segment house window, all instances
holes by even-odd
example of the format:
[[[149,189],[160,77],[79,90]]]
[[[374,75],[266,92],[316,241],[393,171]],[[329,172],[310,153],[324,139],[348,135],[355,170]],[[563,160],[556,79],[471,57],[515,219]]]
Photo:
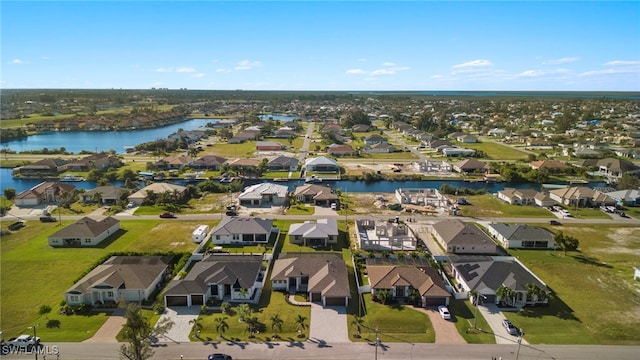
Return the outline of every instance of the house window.
[[[239,234],[233,234],[232,237],[233,240],[239,240],[240,238]]]
[[[216,240],[220,240],[220,235],[216,235]]]
[[[77,295],[71,295],[69,298],[70,302],[76,303],[79,302],[79,296]]]
[[[107,293],[107,297],[112,298],[114,297],[114,292],[110,291],[108,292]]]
[[[86,238],[84,242],[87,243],[91,243],[91,239],[90,238]]]

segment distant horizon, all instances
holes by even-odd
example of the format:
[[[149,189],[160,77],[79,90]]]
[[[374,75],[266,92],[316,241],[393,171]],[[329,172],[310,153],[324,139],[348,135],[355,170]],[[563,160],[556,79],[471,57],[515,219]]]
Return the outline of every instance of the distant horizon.
[[[154,88],[214,90],[277,91],[441,91],[640,92],[640,1],[253,1],[1,1],[0,89],[149,89]]]

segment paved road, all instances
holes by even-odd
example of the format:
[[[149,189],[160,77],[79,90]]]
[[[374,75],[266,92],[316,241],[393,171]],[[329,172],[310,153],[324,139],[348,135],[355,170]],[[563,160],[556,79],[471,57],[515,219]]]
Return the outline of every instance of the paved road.
[[[173,360],[180,359],[181,354],[185,360],[204,360],[208,354],[216,352],[227,353],[235,359],[298,359],[313,360],[342,359],[365,360],[375,359],[375,345],[368,343],[332,343],[320,344],[308,341],[302,342],[238,343],[222,342],[166,344],[155,348],[154,360],[168,359]],[[504,345],[415,344],[407,343],[382,343],[378,348],[378,358],[390,360],[428,359],[457,360],[487,360],[492,358],[515,359],[518,348],[518,344]],[[524,360],[562,359],[567,360],[620,360],[637,359],[640,352],[640,346],[541,345],[521,345],[518,358]],[[118,351],[120,344],[108,343],[58,343],[56,344],[45,344],[50,348],[56,345],[60,352],[59,358],[49,353],[46,359],[83,360],[119,360]],[[18,355],[5,355],[1,359],[28,359],[34,357],[22,354]]]

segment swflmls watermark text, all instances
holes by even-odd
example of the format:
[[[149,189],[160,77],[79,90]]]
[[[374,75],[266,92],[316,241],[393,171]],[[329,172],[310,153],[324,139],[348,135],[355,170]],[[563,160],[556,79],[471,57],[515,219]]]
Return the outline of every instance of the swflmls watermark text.
[[[31,346],[27,348],[28,347],[11,347],[6,345],[2,346],[1,351],[2,355],[18,354],[25,355],[30,355],[32,356],[36,354],[40,355],[44,358],[48,356],[56,357],[60,357],[60,348],[56,345],[51,346],[42,344],[36,347]]]

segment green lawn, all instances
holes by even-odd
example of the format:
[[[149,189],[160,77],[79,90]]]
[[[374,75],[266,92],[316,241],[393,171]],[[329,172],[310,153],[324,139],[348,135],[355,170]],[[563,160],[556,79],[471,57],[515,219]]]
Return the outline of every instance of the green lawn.
[[[466,148],[474,149],[478,151],[483,151],[487,159],[496,160],[528,160],[528,154],[517,149],[497,143],[488,141],[487,142],[471,143],[460,143],[452,141],[461,147]]]
[[[231,144],[223,142],[216,143],[211,147],[206,147],[204,154],[207,155],[211,154],[221,156],[229,159],[240,158],[252,158],[257,150],[256,149],[256,141],[248,141],[243,143],[237,144]]]
[[[580,241],[579,252],[569,252],[565,257],[562,252],[519,250],[510,250],[511,254],[517,257],[550,287],[554,294],[549,307],[525,309],[517,313],[510,313],[506,316],[519,327],[525,329],[527,340],[532,343],[565,344],[601,344],[636,345],[640,344],[640,329],[637,325],[639,321],[640,305],[638,298],[640,291],[640,282],[632,281],[632,268],[640,263],[640,227],[607,226],[599,225],[565,226],[561,227],[564,233],[575,237]]]
[[[452,320],[455,324],[456,328],[468,344],[495,344],[495,338],[488,324],[479,311],[476,315],[476,309],[472,306],[468,300],[458,300],[452,299],[449,305],[449,308],[452,315]],[[474,330],[474,324],[475,326],[477,330]]]
[[[12,336],[24,332],[26,327],[37,321],[42,322],[37,312],[41,305],[48,305],[53,309],[48,318],[53,318],[58,309],[64,292],[72,285],[75,279],[98,259],[111,252],[122,251],[147,252],[169,251],[182,252],[192,252],[197,245],[191,241],[190,233],[201,222],[171,222],[158,220],[154,221],[121,221],[122,230],[112,238],[106,240],[97,247],[87,248],[53,248],[48,245],[46,237],[72,222],[54,223],[41,223],[37,221],[28,221],[26,227],[15,233],[1,237],[2,250],[0,257],[0,290],[2,294],[2,306],[0,316],[5,336]],[[88,317],[61,317],[61,329],[69,333],[76,332],[74,336],[61,335],[60,339],[81,340],[92,336],[107,317],[96,315]]]
[[[565,207],[565,209],[569,211],[574,218],[597,219],[611,219],[612,216],[603,211],[598,209],[586,208],[577,208]]]
[[[371,300],[371,294],[364,294],[363,297],[366,308],[366,314],[363,318],[365,322],[365,326],[361,331],[362,341],[375,341],[375,329],[378,328],[378,336],[382,342],[412,342],[431,343],[435,342],[435,333],[429,318],[426,314],[412,309],[411,306],[397,305],[399,304],[384,305]],[[350,319],[349,327],[350,333],[354,333],[354,329]]]
[[[544,208],[533,206],[510,205],[498,199],[492,195],[486,194],[484,195],[464,196],[471,205],[465,205],[460,207],[462,215],[476,217],[494,217],[535,218],[553,218],[553,215],[549,211]]]
[[[296,204],[298,205],[291,206],[286,212],[287,215],[313,215],[315,212],[315,206],[310,206],[303,204]]]

